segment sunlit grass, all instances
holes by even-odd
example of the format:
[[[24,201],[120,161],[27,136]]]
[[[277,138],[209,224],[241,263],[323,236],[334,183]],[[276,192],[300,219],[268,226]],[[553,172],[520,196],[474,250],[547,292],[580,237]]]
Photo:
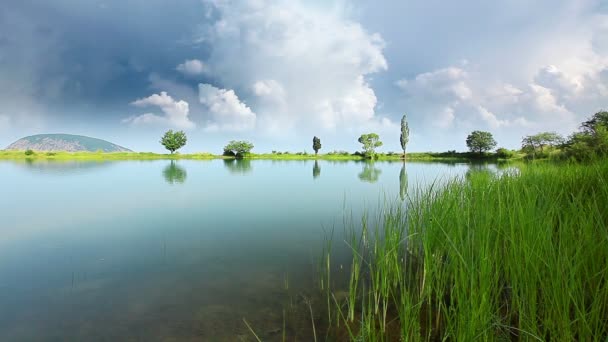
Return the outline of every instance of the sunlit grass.
[[[181,154],[182,153],[168,154],[145,152],[76,152],[13,151],[4,150],[0,152],[0,159],[36,159],[91,160],[148,160],[171,159],[228,159],[235,158],[209,153],[203,153]],[[365,160],[368,159],[359,154],[344,152],[319,153],[317,156],[313,153],[300,152],[296,153],[284,152],[282,153],[250,153],[243,158],[248,159],[279,160],[334,160],[338,161],[359,160]],[[414,161],[432,161],[465,162],[473,160],[498,160],[495,154],[477,155],[469,153],[432,153],[407,153],[407,160]],[[378,153],[375,159],[382,161],[395,161],[404,160],[401,153]]]
[[[589,165],[529,165],[516,172],[496,176],[486,173],[472,174],[468,178],[455,180],[440,188],[419,190],[406,201],[407,209],[401,205],[385,205],[375,220],[364,218],[361,226],[356,229],[352,224],[345,242],[352,255],[351,271],[346,298],[339,300],[331,296],[341,324],[333,323],[333,330],[346,330],[351,340],[377,341],[399,340],[416,341],[454,340],[459,341],[492,340],[522,340],[605,341],[608,334],[608,163],[604,161]]]

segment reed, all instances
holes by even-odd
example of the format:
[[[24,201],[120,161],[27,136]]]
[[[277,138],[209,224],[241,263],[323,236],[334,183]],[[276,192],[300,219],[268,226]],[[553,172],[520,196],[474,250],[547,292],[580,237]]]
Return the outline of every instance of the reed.
[[[519,170],[495,175],[486,173],[472,174],[445,184],[415,191],[406,199],[406,206],[384,202],[374,218],[363,217],[360,227],[351,224],[344,243],[352,256],[347,298],[338,300],[332,295],[334,306],[343,324],[339,329],[336,321],[333,328],[346,331],[351,340],[380,341],[398,340],[417,341],[456,340],[565,340],[606,341],[608,332],[608,161],[599,161],[589,165],[571,164],[558,165],[544,164],[522,166]]]

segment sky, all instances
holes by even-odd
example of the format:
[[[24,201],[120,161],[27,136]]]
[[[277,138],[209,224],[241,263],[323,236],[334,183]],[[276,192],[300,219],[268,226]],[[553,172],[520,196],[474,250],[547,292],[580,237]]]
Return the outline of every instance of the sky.
[[[500,147],[519,148],[523,135],[552,130],[567,136],[596,111],[608,108],[608,0],[463,0],[459,1],[417,0],[364,1],[360,0],[240,0],[128,0],[4,0],[0,10],[0,149],[22,137],[42,133],[81,134],[103,139],[139,151],[163,152],[159,137],[168,129],[184,130],[190,139],[182,152],[220,152],[228,140],[250,140],[255,146],[254,151],[312,151],[312,136],[321,137],[322,152],[361,149],[357,139],[362,133],[377,132],[384,144],[379,151],[399,151],[400,119],[405,113],[411,130],[409,152],[466,150],[465,137],[473,130],[491,131]]]

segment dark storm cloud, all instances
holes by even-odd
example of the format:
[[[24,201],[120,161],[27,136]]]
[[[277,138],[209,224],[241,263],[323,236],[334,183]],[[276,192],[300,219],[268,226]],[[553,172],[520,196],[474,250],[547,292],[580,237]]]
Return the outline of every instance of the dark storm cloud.
[[[202,4],[196,0],[179,1],[175,2],[154,0],[140,1],[10,1],[0,9],[0,46],[0,70],[3,75],[2,88],[15,86],[34,100],[58,112],[70,112],[61,108],[68,100],[72,105],[93,103],[102,107],[126,104],[139,97],[149,95],[148,80],[150,73],[172,73],[175,66],[195,53],[199,56],[204,54],[204,47],[183,43],[191,40],[191,36],[204,17]]]

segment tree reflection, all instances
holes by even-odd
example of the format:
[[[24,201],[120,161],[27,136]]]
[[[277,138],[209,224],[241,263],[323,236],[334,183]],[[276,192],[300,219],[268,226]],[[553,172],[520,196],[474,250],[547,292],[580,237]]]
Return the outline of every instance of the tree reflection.
[[[400,190],[400,197],[402,201],[404,201],[407,195],[408,185],[408,177],[406,172],[406,168],[405,161],[402,166],[399,178]]]
[[[319,177],[321,172],[321,169],[318,163],[319,162],[315,160],[313,167],[313,179],[315,179]]]
[[[374,167],[374,163],[372,162],[365,162],[362,172],[358,175],[359,179],[365,182],[373,183],[377,182],[382,171],[382,170]]]
[[[489,177],[493,175],[494,175],[494,173],[487,163],[472,163],[470,164],[469,165],[469,169],[466,171],[465,176],[466,180],[470,180],[475,177]]]
[[[184,183],[187,177],[187,173],[185,169],[177,165],[175,161],[172,160],[170,164],[163,170],[163,175],[165,179],[169,184],[173,185],[177,183],[182,184]]]
[[[224,159],[224,166],[232,173],[239,173],[244,174],[249,172],[252,170],[251,161],[250,159]]]

